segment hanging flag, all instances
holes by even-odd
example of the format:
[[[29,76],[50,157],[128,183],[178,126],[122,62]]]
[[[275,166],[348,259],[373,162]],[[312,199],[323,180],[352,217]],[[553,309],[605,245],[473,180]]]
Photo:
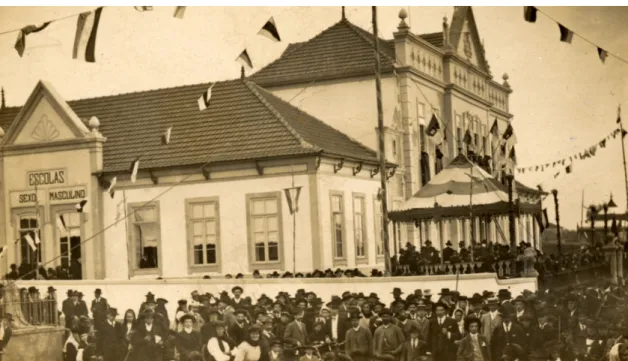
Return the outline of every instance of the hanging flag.
[[[87,200],[81,200],[76,206],[77,212],[82,213],[83,213],[84,209],[85,204],[86,206]]]
[[[297,187],[289,188],[284,189],[284,190],[289,208],[291,214],[298,212],[298,202],[301,190],[301,186]]]
[[[27,233],[24,237],[24,238],[27,242],[30,247],[31,247],[32,251],[36,251],[37,249],[35,242],[30,234],[31,233]]]
[[[215,84],[214,82],[208,89],[208,90],[204,92],[198,100],[199,110],[202,111],[208,108],[209,107],[212,94],[212,89]]]
[[[543,233],[545,229],[545,227],[543,223],[542,216],[542,215],[538,213],[536,214],[535,215],[535,219],[539,227],[540,233]]]
[[[114,198],[115,192],[115,188],[117,181],[117,177],[113,177],[113,178],[111,181],[107,191],[112,199]]]
[[[517,163],[515,151],[515,147],[512,147],[510,151],[509,158],[515,165]]]
[[[616,123],[618,124],[621,123],[621,106],[618,106],[617,117]]]
[[[39,236],[38,231],[36,231],[35,230],[34,235],[35,244],[38,245],[41,243]]]
[[[162,144],[165,145],[169,144],[170,143],[170,139],[171,135],[172,127],[168,127],[162,136]]]
[[[243,67],[247,67],[250,69],[254,68],[250,57],[246,49],[244,49],[242,53],[237,57],[236,61],[240,63]]]
[[[538,187],[537,188],[541,193],[545,193],[544,190],[540,184],[536,186]]]
[[[79,15],[77,23],[77,28],[73,51],[73,59],[82,59],[87,62],[95,62],[95,54],[97,34],[99,23],[103,8],[101,7],[92,12],[86,12]]]
[[[131,182],[134,183],[136,182],[138,172],[139,168],[139,157],[138,157],[132,161],[130,166],[131,178]]]
[[[599,145],[601,148],[605,148],[606,146],[606,139],[602,139],[604,140],[600,141]]]
[[[26,47],[26,36],[30,34],[39,32],[47,28],[51,21],[46,22],[39,26],[29,25],[19,30],[17,39],[14,47],[18,53],[20,57],[22,57]]]
[[[565,169],[566,173],[569,174],[572,172],[572,164],[568,165]]]
[[[503,135],[503,138],[506,142],[509,147],[516,145],[517,143],[516,135],[514,134],[514,130],[511,124],[509,124],[506,130]]]
[[[554,175],[554,178],[556,178],[560,175],[560,171],[558,172]]]
[[[608,57],[608,52],[603,49],[599,47],[597,47],[598,55],[603,64],[604,63],[605,63],[606,58]]]
[[[64,218],[62,214],[58,214],[60,215],[56,218],[56,226],[60,233],[64,233],[67,232],[67,227]]]
[[[438,119],[436,118],[435,114],[432,114],[432,117],[428,126],[426,130],[426,134],[431,138],[435,144],[441,144],[444,138],[444,135],[439,123]]]
[[[186,6],[176,6],[174,14],[174,17],[179,19],[183,19],[186,8]]]
[[[277,42],[281,41],[275,22],[273,17],[271,17],[265,24],[259,32],[258,35],[261,35],[273,41]]]
[[[6,246],[2,246],[4,247],[0,247],[0,260],[4,258],[7,248]]]
[[[558,24],[560,32],[560,41],[562,42],[571,43],[574,33],[570,30],[561,24],[559,22]]]
[[[543,215],[545,223],[545,228],[548,228],[549,226],[549,220],[548,215],[547,208],[544,208],[543,211]]]
[[[622,139],[625,138],[625,137],[628,133],[626,130],[622,130],[621,133],[622,131]]]
[[[140,12],[151,11],[153,11],[153,7],[151,6],[134,6],[134,9]]]
[[[537,8],[533,6],[524,6],[524,17],[525,21],[532,23],[535,23],[537,18]]]

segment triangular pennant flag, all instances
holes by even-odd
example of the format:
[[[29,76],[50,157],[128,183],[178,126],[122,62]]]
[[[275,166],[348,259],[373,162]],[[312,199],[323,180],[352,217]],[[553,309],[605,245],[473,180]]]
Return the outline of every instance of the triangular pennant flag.
[[[497,118],[495,118],[493,123],[490,129],[490,132],[493,137],[498,137],[499,135],[499,131],[498,122]]]
[[[432,114],[432,117],[428,126],[426,130],[426,134],[432,139],[435,144],[441,144],[444,138],[444,135],[439,123],[438,119],[436,118],[435,114]]]
[[[302,187],[298,187],[288,188],[284,189],[284,190],[289,208],[291,214],[298,212],[298,202],[301,190]]]
[[[169,144],[170,142],[172,127],[168,127],[162,136],[162,144],[165,145]]]
[[[542,193],[544,193],[544,190],[540,184],[538,186],[537,184],[537,189]]]
[[[60,214],[56,219],[56,225],[59,232],[63,233],[67,232],[67,227],[65,221],[65,220],[62,214]]]
[[[625,137],[628,133],[626,130],[622,130],[622,139],[625,138]]]
[[[574,33],[570,30],[564,26],[559,23],[558,26],[559,26],[560,34],[560,41],[562,42],[571,43]]]
[[[278,42],[281,41],[276,25],[272,16],[265,24],[259,32],[258,35],[261,35],[266,37],[271,40]]]
[[[569,165],[565,168],[566,173],[569,174],[572,172],[572,166],[571,164]]]
[[[176,6],[174,14],[174,17],[179,19],[183,19],[186,8],[186,6]]]
[[[509,155],[509,159],[514,163],[516,164],[517,162],[516,160],[515,147],[512,147]]]
[[[600,141],[599,145],[601,148],[605,148],[606,146],[606,139],[602,139],[604,140]]]
[[[516,134],[515,136],[514,131],[514,130],[511,124],[509,124],[506,130],[503,135],[503,139],[506,141],[508,146],[513,146],[517,144]]]
[[[597,49],[598,55],[600,59],[604,64],[606,59],[608,56],[608,52],[603,49],[599,47]]]
[[[37,249],[35,242],[30,234],[31,233],[27,233],[24,237],[24,238],[27,242],[30,247],[31,247],[32,251],[36,251]]]
[[[136,182],[138,172],[139,168],[139,157],[138,157],[131,162],[130,170],[131,174],[131,182],[134,183]]]
[[[113,200],[115,193],[115,188],[117,181],[117,177],[113,177],[113,178],[111,181],[107,191],[110,195],[110,196]]]
[[[45,29],[52,22],[50,21],[39,26],[29,25],[19,30],[18,36],[14,47],[18,53],[20,57],[22,57],[26,47],[26,36],[30,34],[39,32]]]
[[[74,45],[73,50],[73,59],[81,59],[87,62],[95,62],[95,53],[98,27],[103,8],[101,7],[92,12],[81,13],[78,18]]]
[[[558,172],[554,175],[554,178],[556,178],[560,175],[560,171]]]
[[[236,61],[240,63],[242,66],[247,67],[250,69],[254,68],[250,57],[247,50],[245,48],[240,55],[236,58]]]
[[[151,6],[134,6],[134,9],[140,12],[151,11],[153,10],[153,7]]]
[[[198,101],[199,110],[202,111],[208,108],[210,104],[212,93],[212,89],[215,84],[214,82],[205,92],[204,92],[198,100],[197,103]]]
[[[84,208],[87,202],[87,200],[81,200],[76,206],[77,212],[82,213],[84,212]]]
[[[533,6],[524,6],[524,17],[525,21],[532,23],[535,23],[537,18],[537,8]]]
[[[611,226],[611,232],[616,235],[618,232],[618,230],[616,218],[614,215],[613,218]]]

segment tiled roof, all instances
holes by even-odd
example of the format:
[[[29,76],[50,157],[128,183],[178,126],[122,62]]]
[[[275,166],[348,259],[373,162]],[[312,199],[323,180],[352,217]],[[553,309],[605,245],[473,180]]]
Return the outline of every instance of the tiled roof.
[[[443,45],[444,40],[442,32],[437,32],[435,33],[423,34],[419,35],[419,37],[436,47],[441,48]]]
[[[207,88],[208,84],[191,85],[79,100],[67,102],[78,116],[85,119],[95,116],[100,120],[100,132],[108,139],[104,144],[104,172],[115,172],[127,170],[135,157],[140,157],[140,169],[153,169],[176,166],[201,165],[207,162],[219,162],[314,154],[320,153],[364,161],[377,162],[376,153],[315,118],[300,111],[247,80],[236,79],[216,83],[213,88],[210,107],[203,111],[199,111],[197,101]],[[6,131],[19,111],[19,107],[0,109],[0,126]],[[161,137],[169,126],[173,126],[170,145],[161,145]]]
[[[290,45],[279,58],[252,75],[251,79],[260,85],[275,84],[285,81],[307,81],[313,79],[323,79],[361,75],[374,71],[374,46],[373,35],[344,19],[326,29],[308,41]],[[382,71],[392,70],[395,59],[394,42],[380,39],[380,59]]]

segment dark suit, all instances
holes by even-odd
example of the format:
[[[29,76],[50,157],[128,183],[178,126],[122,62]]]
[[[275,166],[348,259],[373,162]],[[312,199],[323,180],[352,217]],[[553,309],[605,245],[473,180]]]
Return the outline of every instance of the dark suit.
[[[304,345],[308,339],[308,336],[305,324],[301,322],[299,326],[296,320],[288,324],[284,332],[284,339],[285,341],[294,345],[301,344],[299,345]]]
[[[178,352],[180,356],[180,361],[188,361],[190,353],[195,352],[200,352],[202,347],[201,336],[199,332],[193,330],[188,334],[185,330],[178,333],[175,344]]]
[[[424,356],[428,350],[427,349],[427,343],[417,338],[417,343],[416,348],[414,344],[414,340],[410,339],[406,341],[405,340],[401,355],[400,361],[418,361],[419,356]]]
[[[455,359],[457,348],[454,341],[460,340],[461,336],[459,331],[457,322],[453,319],[449,317],[445,317],[443,323],[439,325],[439,319],[435,316],[430,322],[428,344],[432,351],[433,361],[450,361]],[[442,333],[444,328],[446,330],[447,334]]]
[[[491,340],[491,354],[495,359],[499,359],[502,357],[504,349],[507,344],[516,344],[522,347],[525,347],[525,338],[524,331],[521,326],[511,321],[509,332],[506,332],[504,324],[501,325],[495,328]]]
[[[112,326],[109,322],[105,321],[101,324],[97,334],[97,343],[98,349],[103,356],[103,361],[115,361],[126,356],[125,343],[125,331],[123,326],[117,322]]]
[[[96,299],[92,300],[91,308],[92,316],[93,314],[94,325],[97,330],[100,330],[101,325],[106,322],[106,313],[109,307],[106,299],[101,297],[98,301]]]
[[[63,307],[62,311],[65,317],[66,328],[70,328],[71,330],[73,324],[77,321],[81,315],[81,305],[78,300],[76,304],[70,300],[67,300],[63,302]]]
[[[0,361],[2,360],[2,355],[7,347],[12,336],[12,330],[10,326],[4,329],[4,335],[2,339],[1,341],[0,339],[0,353]]]
[[[244,341],[247,336],[249,325],[245,322],[244,322],[241,327],[236,321],[236,323],[229,327],[228,330],[228,334],[230,338],[234,341],[234,347],[235,347],[239,346],[242,341]]]
[[[340,343],[344,342],[346,335],[346,333],[350,326],[347,319],[338,315],[337,320],[336,330],[337,342]],[[325,329],[328,336],[333,339],[333,334],[332,329],[333,325],[333,321],[331,318],[328,320],[326,320],[326,325]]]
[[[457,361],[474,361],[475,347],[471,335],[467,334],[460,342],[458,346],[457,357]],[[478,333],[477,336],[478,341],[478,345],[484,361],[491,361],[490,352],[488,340],[482,335]]]
[[[132,335],[131,340],[131,344],[133,348],[132,353],[133,357],[128,359],[135,361],[161,361],[163,353],[163,344],[166,340],[165,339],[167,331],[161,327],[161,325],[155,322],[153,323],[151,331],[147,330],[146,325],[142,322],[136,326],[136,331]],[[158,342],[157,337],[161,338],[161,344]]]

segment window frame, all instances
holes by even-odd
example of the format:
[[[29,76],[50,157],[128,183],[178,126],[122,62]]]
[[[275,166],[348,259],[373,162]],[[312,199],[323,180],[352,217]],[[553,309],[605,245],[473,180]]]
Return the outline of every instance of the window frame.
[[[15,262],[18,266],[22,263],[21,236],[20,232],[21,230],[20,222],[22,217],[27,217],[31,216],[38,220],[39,236],[41,242],[39,246],[38,258],[41,259],[40,264],[45,263],[45,256],[47,248],[43,239],[45,235],[43,227],[46,223],[45,216],[45,207],[43,205],[35,206],[17,207],[11,209],[11,215],[13,218],[15,223],[14,232],[14,242],[20,237],[19,247],[14,245],[15,252],[14,256],[15,258]]]
[[[353,230],[354,235],[353,235],[355,255],[355,260],[356,264],[369,264],[369,240],[366,223],[367,222],[366,207],[366,194],[358,192],[352,192],[352,208]],[[357,252],[356,221],[356,212],[355,201],[359,200],[361,204],[361,212],[360,216],[362,221],[361,229],[362,233],[362,241],[364,249],[364,255],[358,256]]]
[[[340,191],[336,191],[332,190],[329,195],[330,225],[331,238],[332,258],[334,267],[339,266],[347,266],[347,238],[346,215],[346,208],[345,201],[344,192]],[[341,226],[342,224],[343,240],[342,245],[343,255],[340,257],[337,256],[336,251],[336,236],[334,220],[333,203],[333,199],[336,195],[340,197],[340,204],[341,208],[340,213],[342,217]]]
[[[252,270],[284,269],[285,265],[285,238],[283,232],[283,212],[282,193],[278,191],[274,192],[250,193],[245,195],[247,224],[247,242],[249,269]],[[279,259],[276,261],[269,261],[259,262],[255,261],[255,248],[253,222],[253,214],[251,208],[254,200],[275,198],[277,203],[277,222],[278,244],[278,255]]]
[[[188,259],[188,273],[211,272],[221,272],[222,270],[221,243],[220,220],[220,204],[218,195],[213,197],[207,197],[189,198],[185,199],[186,240]],[[194,221],[193,214],[193,206],[198,205],[204,205],[209,203],[213,203],[215,210],[214,222],[216,223],[216,264],[206,264],[196,265],[194,262],[193,226]],[[202,218],[203,220],[207,220],[209,218]],[[206,254],[206,250],[205,249],[204,258]]]
[[[384,261],[385,255],[383,235],[383,215],[381,209],[381,201],[379,200],[377,195],[373,195],[373,212],[374,234],[374,239],[375,251],[376,259],[377,263]],[[381,254],[378,253],[378,247],[381,242]],[[379,234],[379,240],[378,237],[378,232]],[[379,232],[377,231],[379,227]]]
[[[77,212],[75,205],[69,204],[71,205],[66,204],[62,205],[52,206],[50,209],[50,213],[53,217],[51,223],[52,224],[54,243],[53,241],[54,249],[53,254],[55,258],[54,265],[59,267],[61,264],[61,253],[60,246],[61,242],[60,237],[60,233],[56,225],[57,219],[60,213],[75,213],[82,214]],[[81,242],[84,242],[86,238],[85,233],[86,235],[84,224],[83,216],[79,216],[80,228],[80,234]],[[81,246],[81,260],[84,262],[81,262],[83,269],[83,275],[85,275],[85,271],[84,267],[85,263],[85,247]]]
[[[129,260],[129,273],[131,276],[142,275],[154,275],[156,274],[160,276],[163,274],[163,255],[164,251],[161,232],[160,201],[156,200],[147,203],[141,202],[127,203],[127,216],[130,222],[127,232],[128,246],[127,252]],[[141,209],[144,208],[155,208],[155,221],[158,225],[157,229],[158,263],[158,267],[145,269],[139,268],[138,258],[136,260],[135,226],[135,222],[133,216],[136,209]]]

